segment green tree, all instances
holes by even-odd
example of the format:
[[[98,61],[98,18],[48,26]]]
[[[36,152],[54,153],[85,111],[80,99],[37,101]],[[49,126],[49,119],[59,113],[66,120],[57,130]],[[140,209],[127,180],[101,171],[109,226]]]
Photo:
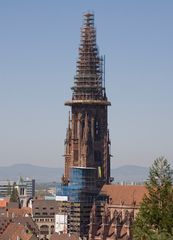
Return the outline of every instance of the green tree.
[[[10,197],[10,202],[19,202],[19,198],[18,193],[16,186],[16,183],[14,183],[13,186]]]
[[[142,202],[133,227],[133,235],[135,240],[140,240],[173,239],[173,234],[172,230],[173,226],[173,201],[172,178],[172,171],[168,162],[164,157],[159,157],[161,158],[156,159],[150,169],[149,174],[149,178],[146,183],[146,187],[148,192],[144,197]]]

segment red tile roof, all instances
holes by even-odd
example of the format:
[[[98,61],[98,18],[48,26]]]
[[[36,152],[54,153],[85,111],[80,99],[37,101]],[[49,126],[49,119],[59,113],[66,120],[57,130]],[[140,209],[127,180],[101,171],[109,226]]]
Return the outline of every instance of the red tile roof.
[[[22,239],[29,240],[30,240],[33,235],[34,234],[28,233],[25,231],[27,230],[22,224],[10,223],[6,229],[3,233],[0,238],[0,240],[16,240],[17,238],[18,237]]]
[[[107,195],[109,195],[110,201],[112,204],[116,204],[120,205],[121,204],[126,205],[124,204],[130,205],[134,203],[135,201],[136,205],[139,205],[147,191],[146,187],[143,185],[119,185],[113,184],[111,185],[104,185],[101,191],[103,193]]]
[[[51,236],[50,240],[79,240],[79,236],[76,234],[63,234],[53,233]]]
[[[32,218],[33,217],[28,216],[30,217],[24,217],[18,216],[20,217],[16,217],[12,219],[13,222],[19,224],[23,224],[21,225],[27,226],[27,227],[31,232],[37,234],[38,236],[39,232],[39,229],[37,225]]]
[[[0,236],[2,234],[10,223],[11,221],[11,219],[7,217],[0,217]]]
[[[28,215],[28,216],[31,215],[32,211],[32,209],[28,207],[25,207],[20,209],[18,208],[12,208],[8,209],[8,213],[10,217],[24,216],[22,217],[24,217]]]
[[[2,208],[6,207],[8,202],[10,202],[6,199],[0,199],[0,208]]]

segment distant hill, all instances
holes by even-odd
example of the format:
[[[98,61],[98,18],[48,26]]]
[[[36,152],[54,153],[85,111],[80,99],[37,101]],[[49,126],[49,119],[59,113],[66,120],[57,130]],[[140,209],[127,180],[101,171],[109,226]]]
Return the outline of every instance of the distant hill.
[[[20,176],[33,178],[36,179],[36,182],[50,182],[54,181],[59,182],[61,178],[63,173],[63,169],[61,168],[53,168],[37,166],[29,164],[16,164],[11,166],[5,167],[0,167],[0,180],[17,180]],[[140,182],[146,180],[148,173],[148,169],[144,167],[130,165],[126,165],[126,166],[119,167],[111,170],[111,176],[114,177],[115,182]]]
[[[17,180],[20,176],[33,178],[36,179],[36,182],[45,182],[60,181],[61,178],[63,173],[63,169],[61,168],[53,168],[37,166],[29,164],[16,164],[11,166],[5,167],[0,167],[0,180],[6,180],[8,179],[13,180]]]
[[[129,182],[127,183],[136,182],[142,182],[146,180],[148,176],[149,170],[148,168],[139,166],[131,165],[125,165],[111,170],[111,176],[114,177],[114,182]]]

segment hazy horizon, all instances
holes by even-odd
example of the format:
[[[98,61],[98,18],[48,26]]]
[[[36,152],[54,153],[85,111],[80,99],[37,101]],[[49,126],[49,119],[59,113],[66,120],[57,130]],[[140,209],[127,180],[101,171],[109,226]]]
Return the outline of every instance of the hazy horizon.
[[[80,41],[80,28],[82,24],[82,14],[88,10],[95,12],[95,24],[97,31],[97,42],[100,54],[106,56],[106,88],[107,96],[113,105],[109,108],[108,119],[111,143],[111,154],[113,155],[111,167],[114,168],[125,165],[150,166],[155,158],[164,155],[173,166],[173,150],[172,146],[173,138],[173,46],[173,30],[172,26],[173,18],[173,1],[140,1],[135,0],[129,1],[117,1],[111,0],[105,4],[105,0],[87,1],[58,1],[54,0],[50,2],[43,0],[34,1],[8,0],[1,0],[0,5],[0,33],[0,130],[0,166],[18,163],[26,163],[41,166],[64,168],[64,142],[68,119],[69,108],[64,106],[64,102],[71,98],[73,82],[76,69],[76,61],[78,57],[78,49]]]
[[[54,168],[53,166],[49,166],[48,164],[48,166],[44,165],[43,166],[38,164],[39,165],[32,163],[12,163],[14,164],[4,165],[0,165],[0,167],[9,167],[21,165],[26,165],[36,167],[41,167],[50,168]],[[110,169],[112,169],[126,167],[139,167],[144,168],[142,167],[147,168],[149,167],[147,166],[143,166],[132,164],[126,164],[124,165],[116,166]],[[64,166],[60,166],[59,168],[58,166],[55,168],[64,169]]]

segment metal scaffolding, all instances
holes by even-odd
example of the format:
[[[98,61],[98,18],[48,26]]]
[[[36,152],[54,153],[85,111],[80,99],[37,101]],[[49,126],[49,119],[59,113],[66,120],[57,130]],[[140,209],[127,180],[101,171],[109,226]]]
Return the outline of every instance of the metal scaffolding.
[[[84,20],[83,25],[81,29],[81,40],[79,50],[79,58],[77,62],[76,76],[75,77],[74,86],[72,87],[73,91],[73,100],[79,100],[77,99],[88,100],[101,100],[105,99],[106,100],[104,84],[103,83],[103,72],[104,60],[103,58],[99,56],[98,49],[96,43],[96,31],[94,25],[94,15],[91,13],[87,13],[85,14],[84,15]]]

